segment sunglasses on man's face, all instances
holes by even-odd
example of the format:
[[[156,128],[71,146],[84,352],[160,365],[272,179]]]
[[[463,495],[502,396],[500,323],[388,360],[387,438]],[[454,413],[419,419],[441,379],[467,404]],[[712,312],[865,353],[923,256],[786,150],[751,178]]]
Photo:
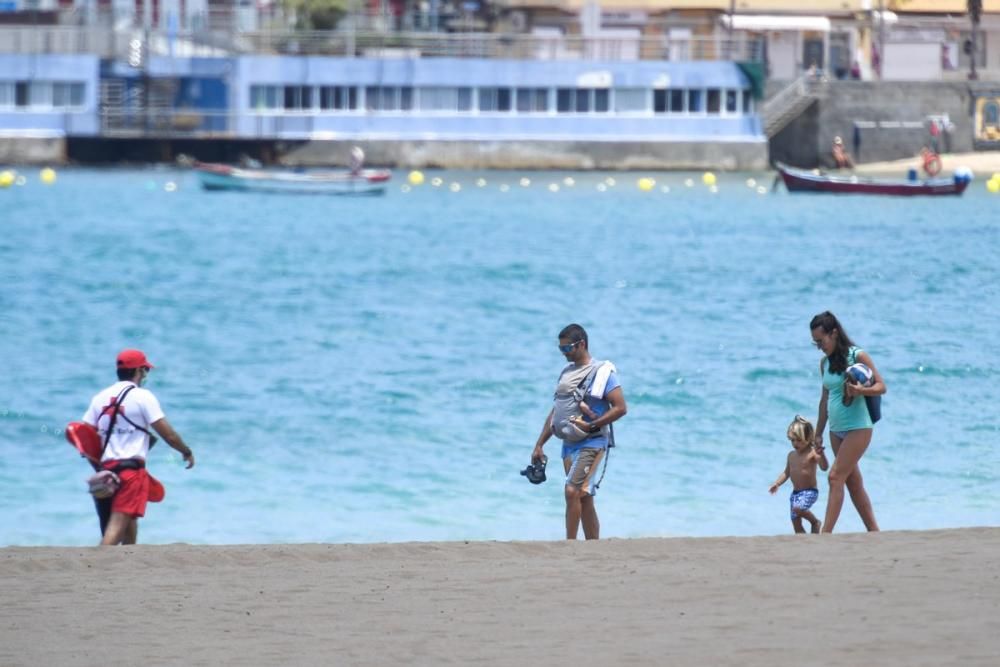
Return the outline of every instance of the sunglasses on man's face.
[[[578,341],[573,343],[565,345],[559,345],[558,348],[562,353],[567,354],[573,351],[582,341]]]

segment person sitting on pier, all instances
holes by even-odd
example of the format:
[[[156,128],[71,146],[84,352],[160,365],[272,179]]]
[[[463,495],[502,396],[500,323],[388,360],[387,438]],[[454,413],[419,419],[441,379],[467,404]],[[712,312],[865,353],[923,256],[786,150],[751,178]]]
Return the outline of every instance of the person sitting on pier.
[[[843,145],[843,140],[839,135],[834,138],[832,149],[832,156],[836,168],[841,169],[850,169],[854,167],[853,161]]]

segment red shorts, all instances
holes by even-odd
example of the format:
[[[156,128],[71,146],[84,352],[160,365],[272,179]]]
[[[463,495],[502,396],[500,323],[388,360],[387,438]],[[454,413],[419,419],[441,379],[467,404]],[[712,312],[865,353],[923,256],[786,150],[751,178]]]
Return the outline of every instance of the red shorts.
[[[149,476],[145,469],[132,470],[128,469],[117,473],[121,481],[121,486],[112,498],[111,511],[139,517],[144,516],[149,492]]]

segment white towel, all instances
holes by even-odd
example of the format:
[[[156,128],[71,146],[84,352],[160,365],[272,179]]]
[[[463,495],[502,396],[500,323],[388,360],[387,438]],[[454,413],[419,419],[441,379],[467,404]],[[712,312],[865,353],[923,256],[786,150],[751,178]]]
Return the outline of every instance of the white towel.
[[[599,368],[595,375],[595,377],[590,389],[590,395],[598,399],[603,398],[608,379],[611,373],[616,371],[615,365],[609,361],[605,361]]]

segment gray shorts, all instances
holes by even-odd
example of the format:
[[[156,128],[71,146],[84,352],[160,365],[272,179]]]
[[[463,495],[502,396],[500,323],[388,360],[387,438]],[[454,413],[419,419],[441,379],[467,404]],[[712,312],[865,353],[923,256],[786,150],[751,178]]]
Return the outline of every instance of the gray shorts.
[[[581,488],[590,495],[595,495],[597,488],[595,484],[597,471],[606,453],[604,448],[579,448],[574,451],[570,451],[564,459],[564,465],[567,471],[566,480],[566,485]]]

